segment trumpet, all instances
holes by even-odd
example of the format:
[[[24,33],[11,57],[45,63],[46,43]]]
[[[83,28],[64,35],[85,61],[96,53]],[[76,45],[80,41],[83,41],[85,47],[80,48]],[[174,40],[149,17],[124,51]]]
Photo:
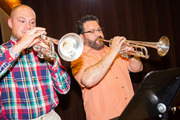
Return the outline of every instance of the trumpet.
[[[134,48],[136,50],[132,51],[129,51],[121,49],[120,52],[120,53],[123,57],[127,57],[132,55],[138,57],[146,58],[147,59],[149,58],[148,51],[146,47],[149,47],[157,49],[157,52],[159,56],[164,56],[168,53],[170,45],[169,40],[167,36],[162,36],[159,40],[158,42],[146,42],[140,41],[126,40],[124,44],[123,42],[123,46],[126,45],[127,45]],[[109,42],[110,45],[112,41],[113,40],[107,40],[100,38],[99,41],[108,42]]]
[[[74,33],[67,33],[59,40],[43,35],[41,35],[41,39],[42,38],[44,43],[47,45],[46,47],[39,44],[35,44],[33,47],[34,51],[36,51],[38,52],[37,55],[39,58],[44,59],[46,57],[48,57],[52,59],[56,56],[55,55],[54,44],[58,45],[58,52],[61,58],[66,61],[73,61],[80,57],[81,53],[82,55],[83,47],[83,42],[81,38],[78,34]],[[48,45],[48,49],[47,47]]]

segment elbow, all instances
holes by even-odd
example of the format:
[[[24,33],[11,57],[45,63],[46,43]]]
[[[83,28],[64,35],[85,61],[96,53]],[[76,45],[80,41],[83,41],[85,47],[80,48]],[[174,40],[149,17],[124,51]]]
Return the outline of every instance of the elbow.
[[[132,72],[136,73],[137,72],[141,72],[143,69],[143,65],[140,59],[138,58],[133,58],[135,59],[131,59],[129,66],[129,70]]]
[[[83,78],[82,76],[81,82],[86,88],[90,88],[94,86],[94,85],[91,79],[89,78]]]
[[[141,72],[143,70],[143,66],[141,66],[137,72]]]
[[[143,65],[141,63],[141,65],[133,67],[132,66],[130,67],[129,68],[130,71],[134,73],[141,72],[143,69]]]
[[[81,82],[86,88],[90,88],[94,86],[93,85],[91,82],[81,80],[83,81]]]
[[[71,82],[70,78],[66,84],[65,82],[66,85],[65,86],[61,85],[59,86],[61,86],[60,93],[63,94],[67,94],[70,90]]]

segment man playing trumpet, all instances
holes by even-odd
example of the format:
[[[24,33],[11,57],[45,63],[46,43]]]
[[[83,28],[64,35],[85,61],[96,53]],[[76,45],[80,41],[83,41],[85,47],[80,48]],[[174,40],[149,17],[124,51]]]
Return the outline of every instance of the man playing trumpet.
[[[61,94],[65,94],[69,91],[70,87],[70,78],[64,68],[61,64],[59,57],[55,54],[55,59],[54,57],[52,64],[43,59],[40,60],[37,56],[37,52],[33,50],[32,46],[42,40],[38,38],[42,35],[46,33],[45,28],[36,27],[36,16],[34,11],[29,6],[21,5],[14,8],[11,13],[10,17],[8,20],[8,24],[12,31],[12,35],[10,39],[7,43],[0,45],[0,107],[0,119],[4,120],[7,119],[15,119],[20,120],[25,119],[25,120],[29,119],[38,120],[43,119],[56,120],[60,120],[59,115],[53,109],[58,105],[59,101],[57,96],[56,91]]]
[[[84,50],[80,58],[72,62],[71,61],[71,65],[72,73],[79,84],[81,88],[85,111],[87,120],[107,120],[119,116],[123,111],[133,96],[134,94],[129,72],[139,72],[143,70],[143,66],[141,60],[137,57],[126,58],[122,57],[119,53],[122,48],[122,44],[125,48],[124,49],[132,49],[131,47],[123,45],[127,38],[117,36],[112,39],[111,47],[107,47],[100,39],[104,38],[104,36],[97,17],[90,15],[88,15],[81,18],[77,23],[77,27],[78,33],[82,39],[84,43]]]

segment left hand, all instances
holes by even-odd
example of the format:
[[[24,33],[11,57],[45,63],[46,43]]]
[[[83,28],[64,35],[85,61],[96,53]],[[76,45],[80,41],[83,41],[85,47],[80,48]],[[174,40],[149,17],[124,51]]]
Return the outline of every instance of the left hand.
[[[124,42],[122,46],[122,50],[125,51],[135,51],[133,47],[131,46],[126,42]]]

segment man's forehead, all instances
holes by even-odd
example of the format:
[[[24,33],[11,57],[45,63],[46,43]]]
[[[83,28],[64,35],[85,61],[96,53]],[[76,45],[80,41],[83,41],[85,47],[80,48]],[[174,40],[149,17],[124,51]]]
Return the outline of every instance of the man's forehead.
[[[12,12],[11,18],[12,16],[12,18],[16,17],[16,18],[20,17],[25,18],[30,18],[28,17],[33,18],[37,17],[36,16],[34,11],[29,7],[23,6],[21,6],[17,8],[13,11]]]
[[[18,20],[18,19],[21,20],[19,19],[26,20],[24,19],[32,20],[36,20],[36,18],[34,17],[30,17],[28,18],[23,16],[19,16],[14,18]]]
[[[100,27],[98,23],[95,21],[88,21],[84,23],[84,28],[86,29],[87,28],[91,29],[95,28],[96,29]]]

